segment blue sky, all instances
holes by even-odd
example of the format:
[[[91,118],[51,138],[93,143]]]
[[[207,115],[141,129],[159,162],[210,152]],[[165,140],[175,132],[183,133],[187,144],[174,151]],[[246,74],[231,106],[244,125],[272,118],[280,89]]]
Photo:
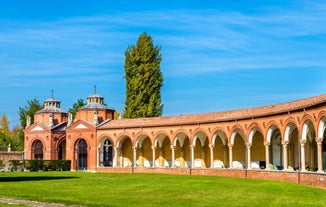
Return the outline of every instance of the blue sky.
[[[161,90],[164,107],[164,115],[192,114],[243,108],[279,103],[324,94],[326,89],[326,1],[310,1],[306,0],[286,1],[166,1],[106,1],[102,0],[92,1],[73,0],[69,1],[58,0],[54,1],[34,0],[25,1],[15,0],[1,0],[0,15],[0,93],[0,114],[6,114],[12,126],[19,124],[18,109],[27,105],[27,101],[37,97],[41,102],[50,97],[53,89],[55,98],[61,100],[61,108],[67,111],[77,99],[84,98],[93,93],[93,87],[97,84],[97,92],[105,97],[105,104],[119,112],[123,111],[125,98],[124,53],[128,46],[135,44],[140,33],[147,32],[154,40],[154,44],[162,46],[161,52],[162,56],[161,69],[164,76],[164,85]]]

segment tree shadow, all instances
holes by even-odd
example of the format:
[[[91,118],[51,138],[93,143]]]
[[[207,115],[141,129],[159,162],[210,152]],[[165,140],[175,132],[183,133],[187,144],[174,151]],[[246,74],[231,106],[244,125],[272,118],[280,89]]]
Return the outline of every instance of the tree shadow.
[[[51,180],[56,180],[73,179],[78,178],[80,177],[71,176],[67,176],[63,177],[59,176],[20,176],[18,177],[0,177],[0,182],[13,182],[30,181],[34,181]]]

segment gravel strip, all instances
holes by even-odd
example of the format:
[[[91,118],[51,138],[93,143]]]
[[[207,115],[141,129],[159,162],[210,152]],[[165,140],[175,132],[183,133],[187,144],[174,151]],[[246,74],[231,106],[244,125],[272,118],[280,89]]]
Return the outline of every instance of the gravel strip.
[[[64,207],[67,205],[61,204],[49,203],[33,201],[25,200],[21,200],[6,198],[0,198],[0,203],[11,204],[15,204],[28,206],[37,207]],[[72,206],[69,207],[81,207],[83,206],[74,205]]]

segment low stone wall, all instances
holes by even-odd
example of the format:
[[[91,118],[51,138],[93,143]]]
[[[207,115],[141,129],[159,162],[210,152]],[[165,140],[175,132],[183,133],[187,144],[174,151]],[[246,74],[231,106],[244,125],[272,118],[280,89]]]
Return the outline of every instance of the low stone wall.
[[[181,168],[126,168],[106,168],[97,168],[97,172],[114,173],[140,173],[163,174],[180,174],[184,175],[207,176],[221,176],[225,177],[248,178],[252,179],[273,180],[278,181],[295,183],[313,186],[317,187],[326,188],[326,174],[324,173],[307,172],[289,171],[279,171],[257,170],[243,170],[221,169],[203,169]]]
[[[14,151],[10,152],[4,151],[0,151],[0,159],[4,165],[5,164],[8,163],[9,160],[22,160],[22,158],[23,152]]]

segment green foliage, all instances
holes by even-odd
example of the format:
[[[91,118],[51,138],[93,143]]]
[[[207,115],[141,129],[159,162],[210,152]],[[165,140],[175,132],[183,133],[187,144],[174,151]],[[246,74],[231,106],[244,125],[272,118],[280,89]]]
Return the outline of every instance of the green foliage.
[[[31,119],[31,124],[34,123],[34,115],[35,113],[43,108],[43,106],[42,106],[37,98],[34,98],[34,99],[27,101],[28,105],[24,107],[19,107],[19,113],[21,124],[21,128],[24,129],[26,128],[26,123],[27,117],[28,115]]]
[[[24,168],[30,171],[70,171],[70,168],[71,164],[70,160],[24,160]]]
[[[160,90],[163,84],[163,76],[160,70],[160,63],[162,58],[160,52],[161,47],[157,46],[154,47],[152,38],[144,32],[139,37],[136,46],[130,46],[125,53],[125,62],[126,94],[126,98],[124,114],[123,113],[124,118],[154,117],[162,115],[163,110],[163,106],[161,98]]]
[[[9,121],[6,115],[4,113],[1,118],[1,124],[0,122],[1,128],[1,130],[6,131],[10,132],[9,131]]]
[[[82,106],[86,105],[86,104],[83,99],[78,99],[76,103],[75,102],[71,108],[69,108],[68,112],[72,114],[72,120],[74,120],[76,116],[76,113],[77,109],[81,108]]]

